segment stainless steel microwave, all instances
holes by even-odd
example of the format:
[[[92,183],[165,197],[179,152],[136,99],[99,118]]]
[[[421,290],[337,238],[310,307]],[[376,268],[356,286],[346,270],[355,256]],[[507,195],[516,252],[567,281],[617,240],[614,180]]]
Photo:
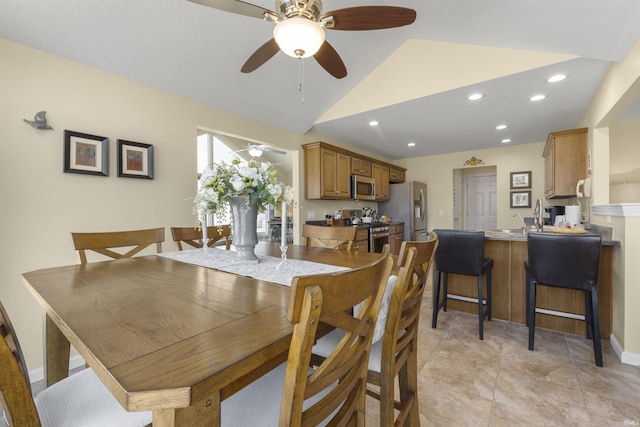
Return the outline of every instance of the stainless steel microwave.
[[[352,175],[351,184],[351,198],[355,200],[375,200],[375,179],[361,176],[357,175]]]

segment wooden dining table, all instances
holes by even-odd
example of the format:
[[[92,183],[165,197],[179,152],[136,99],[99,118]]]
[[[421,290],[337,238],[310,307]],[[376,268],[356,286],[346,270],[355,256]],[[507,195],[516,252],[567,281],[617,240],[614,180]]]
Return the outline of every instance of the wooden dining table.
[[[203,267],[155,255],[116,260],[42,269],[22,274],[24,283],[46,312],[45,335],[45,382],[50,385],[68,376],[71,343],[125,409],[129,411],[152,410],[154,427],[173,426],[215,426],[220,424],[220,402],[263,374],[286,360],[293,327],[286,318],[290,287]],[[364,265],[376,259],[380,254],[289,246],[288,258],[352,268]],[[280,256],[279,245],[263,242],[255,248],[259,256]]]

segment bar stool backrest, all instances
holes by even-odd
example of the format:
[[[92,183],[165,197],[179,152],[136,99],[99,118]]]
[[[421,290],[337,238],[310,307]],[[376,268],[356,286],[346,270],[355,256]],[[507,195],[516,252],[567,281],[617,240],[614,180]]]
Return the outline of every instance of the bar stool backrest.
[[[484,231],[479,231],[475,232],[469,231],[437,229],[433,231],[437,234],[439,242],[435,256],[436,270],[444,272],[474,276],[482,275],[484,270]]]
[[[584,290],[595,290],[599,275],[599,262],[602,237],[598,235],[560,235],[536,233],[529,233],[528,238],[528,258],[530,277],[534,282],[550,286]]]

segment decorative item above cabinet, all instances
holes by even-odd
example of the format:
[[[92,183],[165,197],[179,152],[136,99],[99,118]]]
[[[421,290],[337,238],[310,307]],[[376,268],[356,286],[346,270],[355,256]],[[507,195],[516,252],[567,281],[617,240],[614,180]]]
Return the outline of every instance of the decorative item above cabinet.
[[[587,128],[576,129],[549,133],[543,153],[545,161],[545,195],[546,199],[576,197],[576,186],[578,181],[585,178],[587,171]]]
[[[304,151],[305,199],[327,199],[334,200],[350,198],[351,175],[374,177],[376,181],[376,201],[384,201],[389,199],[389,187],[390,183],[404,182],[406,169],[387,163],[354,153],[344,149],[322,142],[316,142],[302,145]]]

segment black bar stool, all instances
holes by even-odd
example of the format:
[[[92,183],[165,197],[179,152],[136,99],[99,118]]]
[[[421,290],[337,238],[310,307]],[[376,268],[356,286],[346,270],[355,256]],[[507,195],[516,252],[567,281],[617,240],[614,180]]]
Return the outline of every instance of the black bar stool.
[[[432,328],[436,328],[438,311],[442,308],[447,312],[448,284],[448,273],[477,277],[478,299],[474,301],[478,303],[479,333],[479,339],[483,341],[483,322],[485,318],[491,321],[491,289],[492,285],[491,274],[494,260],[484,258],[484,231],[477,232],[453,230],[434,230],[439,240],[439,245],[435,255],[436,278],[433,299]],[[487,291],[486,302],[483,298],[483,286],[482,279],[486,275]],[[441,276],[443,276],[443,297],[440,301],[440,288]],[[486,309],[482,306],[486,305]]]
[[[592,338],[596,365],[602,368],[603,364],[602,357],[598,304],[596,287],[598,279],[602,237],[598,235],[559,235],[536,233],[529,233],[528,238],[528,259],[525,263],[526,273],[526,306],[527,325],[529,329],[529,351],[534,349],[535,318],[536,306],[536,287],[540,285],[580,290],[585,292],[585,317],[587,334],[587,340]]]

